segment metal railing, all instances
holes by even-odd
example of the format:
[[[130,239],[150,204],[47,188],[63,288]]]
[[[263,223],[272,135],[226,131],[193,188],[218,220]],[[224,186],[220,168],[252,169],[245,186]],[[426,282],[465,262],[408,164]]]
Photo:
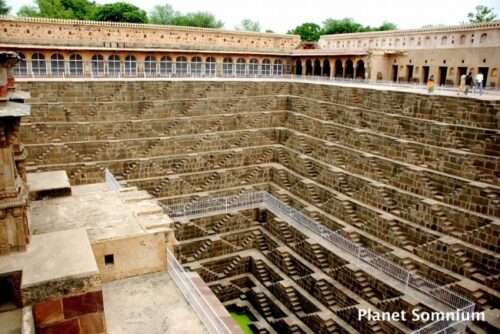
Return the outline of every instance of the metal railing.
[[[123,80],[132,79],[163,80],[169,78],[188,79],[228,79],[232,78],[237,79],[285,80],[303,82],[330,83],[348,85],[361,85],[399,88],[413,90],[419,90],[427,92],[427,88],[425,84],[418,82],[410,82],[356,78],[307,75],[285,74],[290,72],[289,66],[282,64],[260,64],[253,66],[247,62],[240,67],[235,63],[229,68],[222,63],[188,63],[178,64],[170,61],[167,66],[157,62],[153,65],[142,62],[134,62],[132,66],[122,62],[116,67],[112,67],[105,63],[95,66],[90,62],[83,62],[76,67],[66,60],[64,66],[58,67],[55,71],[51,66],[51,60],[44,60],[43,65],[30,61],[25,61],[17,65],[14,72],[16,79],[42,80],[47,79],[89,79],[94,80],[117,79]],[[436,85],[434,89],[437,92],[457,92],[458,85]],[[483,87],[483,94],[500,96],[500,90],[494,86]]]
[[[354,257],[357,261],[388,276],[406,289],[417,291],[422,300],[430,301],[433,305],[437,305],[441,310],[458,312],[464,316],[472,315],[475,306],[473,302],[446,287],[435,283],[417,274],[412,273],[401,266],[380,255],[358,245],[347,238],[314,221],[297,210],[289,206],[265,191],[259,191],[240,195],[207,199],[184,204],[177,204],[164,206],[166,213],[172,218],[207,215],[216,212],[225,212],[255,207],[264,206],[276,215],[283,216],[288,220],[306,228],[329,242],[334,246]],[[466,325],[465,321],[444,319],[435,321],[413,332],[415,334],[450,333]]]
[[[122,188],[120,184],[116,179],[112,173],[106,167],[105,172],[105,182],[107,186],[111,189],[115,190],[120,189]]]
[[[231,331],[204,296],[200,290],[193,282],[190,277],[190,273],[186,272],[180,264],[175,258],[171,251],[167,249],[167,261],[168,271],[174,281],[196,313],[207,329],[211,333],[231,333]]]

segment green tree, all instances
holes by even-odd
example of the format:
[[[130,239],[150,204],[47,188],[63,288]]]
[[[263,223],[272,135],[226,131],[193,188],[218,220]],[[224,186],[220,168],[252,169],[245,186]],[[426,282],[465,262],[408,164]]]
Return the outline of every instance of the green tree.
[[[260,32],[261,30],[260,24],[258,21],[254,21],[250,19],[246,18],[242,20],[239,25],[234,28],[237,30],[249,31],[254,32]]]
[[[475,7],[475,11],[473,12],[469,12],[468,15],[467,14],[470,23],[476,23],[489,22],[494,20],[498,16],[494,13],[494,9],[486,6],[479,5]]]
[[[53,18],[74,19],[86,20],[91,18],[96,8],[96,3],[88,0],[35,0],[35,5],[31,6],[22,6],[16,15],[21,16],[27,16]]]
[[[300,36],[302,41],[316,41],[320,38],[321,30],[320,26],[318,24],[314,23],[304,23],[288,31],[287,34],[301,35]]]
[[[446,25],[442,24],[427,24],[421,27],[422,28],[434,28],[443,27]]]
[[[365,26],[355,21],[351,18],[344,18],[339,20],[330,18],[323,22],[322,35],[327,34],[332,34],[353,33],[360,32],[379,31],[396,30],[397,26],[393,23],[385,21],[378,27]]]
[[[274,31],[270,29],[266,29],[265,32],[268,33],[276,33]]]
[[[185,15],[181,15],[173,18],[171,23],[172,25],[185,26],[199,27],[210,28],[222,28],[225,24],[221,21],[216,19],[214,15],[208,12],[198,11],[200,12],[188,13]]]
[[[10,7],[6,5],[5,0],[0,0],[0,15],[4,15],[8,14],[9,10],[10,12]]]
[[[98,21],[123,22],[136,23],[147,23],[148,21],[146,12],[134,5],[128,3],[122,2],[117,2],[115,3],[98,6],[92,17],[93,20]]]
[[[393,30],[397,30],[397,28],[396,24],[386,21],[384,21],[378,28],[372,29],[375,31],[384,31]]]
[[[351,18],[344,18],[339,20],[330,18],[323,22],[323,27],[322,34],[337,34],[348,33],[363,32],[372,29],[368,27],[365,27],[361,24],[356,22]]]
[[[157,24],[170,25],[175,18],[181,16],[179,12],[174,10],[170,4],[166,4],[164,5],[158,5],[154,6],[149,16],[149,22],[153,24]]]

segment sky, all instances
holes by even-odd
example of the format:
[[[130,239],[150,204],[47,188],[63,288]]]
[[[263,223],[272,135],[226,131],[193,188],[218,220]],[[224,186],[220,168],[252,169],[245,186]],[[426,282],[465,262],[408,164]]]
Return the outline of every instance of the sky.
[[[320,24],[327,18],[339,19],[349,17],[364,25],[377,26],[386,21],[394,23],[401,29],[419,28],[428,24],[435,24],[454,25],[467,20],[467,13],[471,11],[478,5],[484,5],[494,8],[498,18],[500,18],[500,0],[341,0],[307,0],[303,1],[293,0],[248,0],[244,1],[216,0],[167,0],[163,1],[153,0],[120,0],[134,4],[148,12],[157,4],[171,4],[175,10],[183,12],[208,11],[224,22],[226,29],[233,29],[242,19],[247,18],[260,22],[262,30],[270,29],[278,33],[284,33],[288,30],[305,22],[312,22]],[[6,0],[7,4],[12,8],[11,14],[15,14],[22,5],[33,4],[34,0]],[[100,4],[117,2],[118,0],[95,0]]]

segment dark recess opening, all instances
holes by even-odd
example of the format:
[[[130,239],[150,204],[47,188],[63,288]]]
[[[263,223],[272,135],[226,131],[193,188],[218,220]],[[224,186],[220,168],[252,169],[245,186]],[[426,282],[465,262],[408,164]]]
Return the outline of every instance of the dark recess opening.
[[[422,68],[423,76],[422,74],[423,83],[426,84],[428,80],[429,76],[429,66],[423,66]]]
[[[407,78],[406,78],[408,82],[411,82],[413,78],[413,65],[407,65]]]
[[[398,80],[398,65],[392,65],[392,81],[397,82]]]
[[[479,67],[478,70],[479,71],[483,74],[483,87],[486,87],[487,82],[487,78],[489,69],[488,67]]]
[[[447,71],[447,67],[439,67],[439,85],[445,85],[446,81]]]
[[[21,275],[20,271],[15,273],[0,276],[0,312],[4,312],[16,309],[22,307],[22,304],[20,294],[20,289]]]
[[[108,254],[110,255],[106,255],[104,256],[105,264],[106,266],[110,266],[114,265],[114,255],[112,254]]]

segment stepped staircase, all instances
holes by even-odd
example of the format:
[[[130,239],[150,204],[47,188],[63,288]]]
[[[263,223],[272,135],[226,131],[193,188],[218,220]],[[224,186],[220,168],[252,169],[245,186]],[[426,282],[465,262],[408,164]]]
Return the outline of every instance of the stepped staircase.
[[[242,260],[241,256],[237,255],[236,257],[232,259],[228,266],[224,269],[223,273],[224,277],[226,277],[230,276],[238,265],[241,264]]]
[[[329,268],[329,263],[327,258],[325,257],[323,249],[319,244],[311,244],[311,249],[314,259],[314,264],[318,267],[323,270]]]

